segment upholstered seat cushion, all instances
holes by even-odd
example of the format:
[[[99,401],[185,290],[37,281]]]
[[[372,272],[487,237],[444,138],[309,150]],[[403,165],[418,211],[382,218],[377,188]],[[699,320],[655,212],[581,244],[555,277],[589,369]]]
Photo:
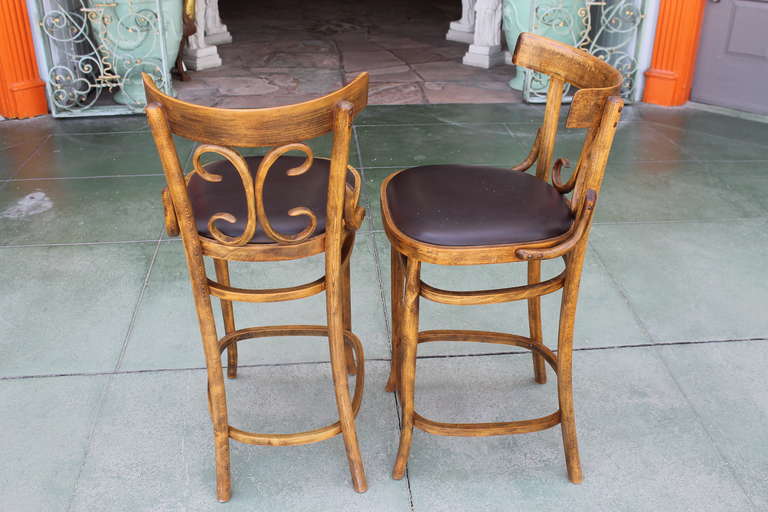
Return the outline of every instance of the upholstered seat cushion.
[[[263,192],[266,214],[274,230],[285,235],[296,235],[308,226],[308,217],[303,215],[292,217],[287,212],[293,208],[303,206],[308,208],[317,216],[317,227],[314,234],[321,234],[325,232],[326,218],[327,192],[330,164],[330,160],[315,158],[310,169],[303,174],[296,176],[287,176],[286,171],[299,166],[305,161],[305,157],[282,156],[272,166],[267,176]],[[207,182],[196,174],[189,180],[188,191],[193,208],[198,232],[202,235],[213,239],[208,229],[208,222],[211,216],[218,212],[231,213],[236,219],[234,225],[221,219],[215,225],[225,235],[237,237],[242,235],[247,221],[247,207],[244,188],[240,176],[228,160],[218,160],[205,165],[207,171],[223,176],[221,182]],[[274,243],[259,226],[250,243]],[[251,173],[254,178],[261,160],[261,156],[245,157]]]
[[[564,233],[571,227],[572,215],[564,198],[550,185],[530,174],[496,167],[455,165],[431,165],[406,169],[389,180],[385,197],[392,221],[398,229],[411,238],[427,243],[444,246],[474,246],[521,243],[547,239]]]

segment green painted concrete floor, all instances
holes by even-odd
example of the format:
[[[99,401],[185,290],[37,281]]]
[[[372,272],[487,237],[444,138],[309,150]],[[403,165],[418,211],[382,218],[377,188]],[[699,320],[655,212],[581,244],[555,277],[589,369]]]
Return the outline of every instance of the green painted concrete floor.
[[[368,108],[357,120],[351,161],[364,172],[367,217],[353,257],[354,325],[366,348],[368,381],[358,426],[370,490],[361,496],[352,491],[341,438],[303,447],[269,448],[232,444],[233,499],[227,506],[215,503],[212,437],[205,401],[203,359],[180,242],[162,236],[161,169],[142,117],[56,121],[49,118],[0,123],[0,450],[0,509],[11,511],[333,510],[338,511],[536,510],[605,511],[664,510],[731,511],[768,510],[768,392],[764,377],[768,361],[768,279],[768,125],[687,108],[630,107],[619,129],[591,239],[576,330],[575,379],[577,418],[585,476],[583,485],[571,485],[566,478],[559,428],[520,436],[473,439],[415,435],[407,480],[395,481],[389,477],[399,438],[395,398],[383,391],[388,365],[388,245],[381,230],[376,193],[381,178],[399,167],[438,162],[509,165],[523,159],[542,109],[524,105],[417,105]],[[529,355],[476,345],[437,344],[420,349],[416,410],[442,421],[499,421],[546,414],[556,407],[555,386],[533,384]],[[267,432],[315,428],[336,419],[326,345],[316,338],[243,344],[241,377],[227,383],[233,425]],[[461,308],[424,303],[423,328],[475,328],[526,332],[524,303]],[[300,262],[234,266],[233,278],[243,286],[287,286],[316,278],[323,261],[313,258]],[[425,268],[425,279],[433,285],[458,289],[518,282],[525,276],[520,265],[475,268]],[[237,306],[239,324],[323,322],[323,297],[298,302]],[[544,298],[546,341],[553,345],[558,295]],[[579,142],[575,133],[563,133],[556,156],[575,157]],[[328,153],[328,139],[312,142],[318,153]],[[192,145],[180,144],[185,158]]]

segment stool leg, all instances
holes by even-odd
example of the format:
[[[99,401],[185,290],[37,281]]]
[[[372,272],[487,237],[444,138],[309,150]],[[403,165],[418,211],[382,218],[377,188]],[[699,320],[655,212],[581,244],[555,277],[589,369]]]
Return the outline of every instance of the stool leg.
[[[567,469],[570,481],[574,483],[581,483],[583,479],[578,447],[573,399],[572,374],[572,361],[573,333],[580,281],[586,245],[586,240],[578,245],[566,258],[567,272],[562,297],[559,327],[557,363],[558,395],[561,414],[561,425]]]
[[[351,332],[352,328],[351,301],[351,273],[350,268],[351,254],[342,268],[342,310],[344,330]],[[347,365],[347,370],[349,375],[355,375],[357,370],[354,356],[354,352],[351,344],[345,342],[345,354]]]
[[[344,336],[343,301],[343,269],[327,260],[326,267],[326,277],[327,283],[326,292],[327,316],[332,374],[341,427],[354,488],[359,493],[367,491],[367,484],[355,427],[355,419],[351,403],[347,378],[348,368]],[[326,259],[330,258],[330,254],[326,253]]]
[[[220,502],[227,502],[231,497],[230,453],[229,440],[229,429],[227,415],[226,395],[224,390],[223,373],[220,368],[217,377],[209,385],[211,400],[211,410],[214,426],[214,438],[216,467],[217,497]]]
[[[231,496],[230,456],[229,445],[229,428],[225,386],[213,310],[210,298],[202,257],[199,253],[197,247],[189,247],[185,240],[185,247],[195,303],[205,354],[208,382],[208,392],[209,410],[213,424],[216,465],[217,497],[220,502],[227,502]]]
[[[528,312],[530,335],[531,340],[535,343],[543,343],[541,312],[541,296],[528,299]],[[547,379],[545,361],[542,355],[534,351],[532,354],[535,382],[542,384],[546,383]],[[540,282],[541,274],[541,260],[532,260],[528,262],[528,285]]]
[[[220,299],[221,307],[225,330],[226,334],[229,334],[235,330],[235,322],[232,302],[228,300]],[[230,279],[228,262],[225,260],[213,258],[217,281],[223,285],[230,286]],[[228,371],[227,372],[228,378],[232,379],[236,378],[238,362],[237,344],[235,342],[227,348]]]
[[[401,347],[399,395],[401,401],[402,423],[399,449],[393,470],[392,477],[398,480],[404,476],[411,446],[414,422],[413,416],[414,408],[414,393],[418,331],[420,272],[420,262],[412,258],[408,258],[405,274],[405,295],[402,307],[402,326],[400,343]]]
[[[391,327],[392,330],[390,374],[385,389],[388,393],[396,390],[399,380],[400,356],[401,351],[400,344],[400,335],[402,316],[403,284],[403,271],[400,256],[396,249],[391,248]]]

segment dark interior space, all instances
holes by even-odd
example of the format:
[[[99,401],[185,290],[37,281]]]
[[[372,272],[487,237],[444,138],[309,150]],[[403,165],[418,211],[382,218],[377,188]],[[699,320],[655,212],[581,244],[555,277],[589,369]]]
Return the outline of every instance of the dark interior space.
[[[252,1],[230,0],[220,2],[221,16],[233,37],[233,43],[217,47],[223,66],[199,72],[192,72],[190,81],[177,84],[180,98],[198,103],[229,108],[266,107],[305,101],[339,88],[363,70],[371,74],[370,104],[483,103],[520,102],[519,92],[510,89],[506,82],[514,75],[514,67],[503,65],[487,70],[463,65],[461,61],[468,44],[449,41],[444,38],[450,22],[461,17],[461,2],[457,0],[410,1],[404,0],[317,1],[283,0]]]

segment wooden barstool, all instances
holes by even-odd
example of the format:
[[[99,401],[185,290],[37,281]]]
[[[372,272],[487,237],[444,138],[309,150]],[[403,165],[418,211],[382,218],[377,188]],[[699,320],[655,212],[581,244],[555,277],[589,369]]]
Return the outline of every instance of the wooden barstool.
[[[368,77],[364,72],[347,86],[319,99],[277,108],[232,110],[203,107],[177,100],[160,92],[146,73],[143,78],[148,102],[146,112],[169,187],[163,191],[166,230],[172,237],[181,233],[201,332],[207,369],[209,406],[214,430],[218,500],[227,501],[230,497],[229,438],[253,445],[289,446],[318,442],[342,433],[355,491],[364,492],[367,486],[355,428],[355,418],[360,407],[364,384],[364,358],[362,345],[351,329],[350,288],[350,258],[355,236],[366,212],[358,205],[361,181],[358,171],[348,165],[352,119],[367,105]],[[329,341],[331,366],[339,420],[331,425],[305,432],[286,434],[262,434],[243,431],[229,424],[221,356],[227,350],[229,379],[237,376],[237,343],[246,339],[276,336],[327,336]],[[259,290],[236,288],[230,284],[228,261],[279,261],[303,258],[325,252],[325,275],[312,283],[279,289]],[[269,302],[304,298],[326,291],[327,325],[294,325],[236,328],[232,301]],[[184,176],[172,136],[177,135],[199,143],[192,156],[193,171]],[[314,158],[311,148],[302,142],[333,131],[333,143],[331,159]],[[226,335],[218,337],[210,295],[220,298]],[[258,147],[273,146],[264,156],[243,157],[234,147]],[[204,256],[212,258],[215,268],[215,281],[205,274]],[[354,397],[350,397],[346,373],[356,374]],[[211,153],[224,158],[203,165],[201,156]],[[287,156],[286,152],[301,152],[303,156]]]
[[[511,169],[457,165],[430,165],[401,170],[387,177],[380,188],[384,228],[391,243],[392,361],[387,391],[398,390],[402,411],[402,430],[392,478],[399,479],[404,475],[411,445],[413,426],[433,434],[452,436],[486,436],[535,432],[561,424],[568,475],[575,484],[582,480],[576,436],[572,390],[572,348],[574,320],[581,273],[595,205],[623,103],[619,96],[622,78],[615,68],[583,51],[544,37],[525,33],[518,39],[513,58],[515,64],[549,76],[546,111],[531,151],[525,161]],[[437,341],[479,342],[519,346],[532,351],[535,382],[546,383],[545,361],[557,374],[559,409],[551,414],[535,419],[493,423],[443,423],[424,418],[413,410],[417,344]],[[481,331],[445,330],[418,331],[420,297],[441,303],[456,305],[476,305],[528,300],[530,336]],[[528,261],[528,284],[504,289],[456,292],[436,288],[420,280],[421,262],[443,265],[475,265]],[[561,180],[561,169],[568,161],[557,159],[549,175],[565,82],[580,88],[574,95],[566,127],[587,129],[577,167],[568,180]],[[556,354],[542,340],[540,296],[563,289]],[[563,257],[566,270],[554,277],[541,281],[541,260]],[[536,176],[524,172],[536,164]]]

